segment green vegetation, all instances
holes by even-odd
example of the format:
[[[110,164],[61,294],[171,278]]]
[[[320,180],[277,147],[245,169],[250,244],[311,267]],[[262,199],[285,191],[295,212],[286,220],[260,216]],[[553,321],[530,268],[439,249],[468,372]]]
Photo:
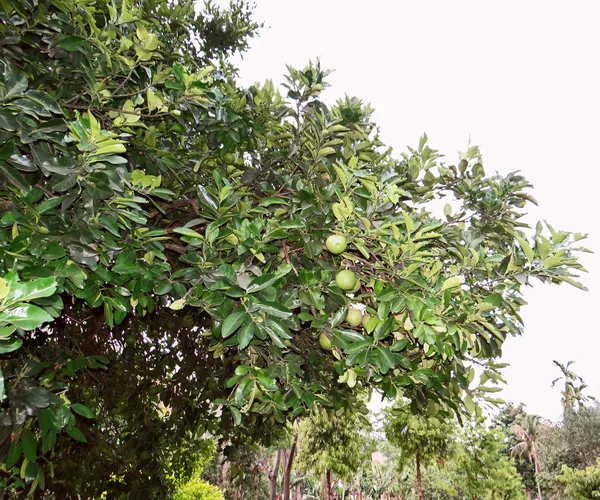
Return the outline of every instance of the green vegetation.
[[[498,360],[506,336],[521,334],[522,288],[534,280],[577,286],[579,240],[585,238],[540,223],[531,231],[522,221],[524,202],[535,202],[526,179],[518,173],[486,176],[479,148],[472,146],[447,165],[423,135],[417,146],[396,157],[380,140],[370,107],[355,97],[328,103],[322,98],[328,72],[313,62],[301,70],[289,67],[284,96],[270,81],[241,89],[229,57],[245,51],[260,28],[245,0],[233,0],[228,9],[161,0],[0,0],[0,447],[0,490],[14,496],[50,495],[56,498],[163,498],[169,495],[220,495],[198,478],[199,470],[230,499],[264,491],[263,453],[289,439],[284,488],[289,499],[295,443],[300,439],[298,463],[308,471],[347,480],[368,452],[351,415],[365,415],[365,399],[375,392],[402,402],[407,414],[446,423],[481,415],[481,403],[500,404],[494,397],[503,365]],[[314,444],[314,462],[302,452],[313,437],[320,443],[338,434],[351,459],[340,465],[337,444]],[[361,329],[345,325],[352,304],[366,307]],[[312,436],[310,421],[318,418],[329,434]],[[441,197],[449,201],[441,215],[430,202]],[[303,418],[300,434],[287,432]]]

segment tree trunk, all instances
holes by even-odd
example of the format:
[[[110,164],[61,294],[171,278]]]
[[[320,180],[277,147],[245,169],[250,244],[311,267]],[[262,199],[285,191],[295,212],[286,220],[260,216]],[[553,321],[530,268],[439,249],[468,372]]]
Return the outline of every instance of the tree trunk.
[[[342,496],[341,500],[345,500],[346,490],[346,484],[344,480],[342,483]]]
[[[530,489],[526,489],[526,494],[527,500],[531,500],[531,491]]]
[[[416,469],[417,491],[417,496],[418,500],[425,500],[422,489],[421,466],[420,454],[417,453],[416,458]]]
[[[330,500],[328,492],[326,473],[323,473],[321,478],[322,488],[323,500]]]
[[[332,500],[332,496],[331,479],[331,470],[327,470],[326,477],[326,482],[328,494],[328,499],[331,500]]]
[[[276,500],[277,494],[277,484],[278,474],[280,466],[281,456],[281,449],[278,449],[276,453],[274,465],[272,469],[269,477],[270,481],[270,500]]]
[[[284,473],[283,496],[283,500],[290,500],[290,478],[292,467],[293,461],[295,456],[297,444],[297,434],[293,439],[292,445],[285,465]]]
[[[538,500],[544,500],[542,499],[541,488],[539,482],[538,474],[541,472],[538,459],[537,453],[534,446],[532,455],[533,453],[534,464],[536,476],[536,482],[538,493]]]

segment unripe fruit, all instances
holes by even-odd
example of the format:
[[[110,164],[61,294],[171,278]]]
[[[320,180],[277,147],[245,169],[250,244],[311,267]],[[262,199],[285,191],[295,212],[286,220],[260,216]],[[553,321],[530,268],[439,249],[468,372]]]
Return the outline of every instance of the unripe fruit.
[[[327,351],[331,351],[332,349],[332,345],[330,340],[326,334],[322,332],[321,333],[319,337],[319,344],[322,349]]]
[[[353,272],[349,270],[341,270],[337,275],[335,280],[340,289],[345,290],[343,291],[348,291],[352,290],[356,286],[357,280]]]
[[[363,316],[360,310],[354,308],[350,308],[348,311],[346,318],[346,322],[350,325],[354,327],[359,326],[363,320]]]
[[[354,293],[360,290],[361,286],[361,283],[359,279],[357,279],[356,282],[356,284],[353,289],[348,292],[350,293]]]
[[[236,160],[236,155],[233,153],[225,153],[227,154],[223,155],[223,159],[226,164],[233,164]]]
[[[326,242],[326,246],[329,252],[335,255],[341,254],[347,247],[347,240],[344,236],[340,235],[332,235],[327,238]]]
[[[371,319],[372,316],[370,314],[366,313],[365,313],[362,318],[362,326],[366,329],[367,322]]]

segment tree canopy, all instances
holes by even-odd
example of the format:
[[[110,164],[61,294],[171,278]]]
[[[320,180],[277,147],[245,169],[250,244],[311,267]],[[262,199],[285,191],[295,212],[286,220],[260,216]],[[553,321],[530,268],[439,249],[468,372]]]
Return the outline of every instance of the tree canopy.
[[[272,439],[264,424],[283,424],[316,405],[333,408],[361,406],[361,392],[377,390],[389,397],[405,396],[415,410],[425,405],[430,413],[470,413],[491,396],[502,365],[497,363],[506,336],[522,333],[522,288],[533,280],[578,285],[577,241],[584,238],[540,223],[530,232],[521,220],[526,202],[535,202],[521,173],[486,175],[480,151],[475,145],[447,164],[423,135],[417,146],[397,158],[379,139],[371,108],[355,97],[328,104],[322,97],[328,74],[315,62],[301,70],[289,68],[283,96],[270,81],[245,88],[238,86],[228,56],[246,49],[259,28],[246,2],[235,1],[224,11],[209,4],[195,14],[193,2],[135,1],[2,0],[0,16],[0,352],[2,356],[0,452],[8,485],[93,495],[111,488],[143,492],[163,490],[172,464],[189,456],[178,445],[202,446],[205,431],[232,448],[236,442]],[[344,322],[351,305],[366,307],[369,318],[355,328]],[[348,244],[341,254],[327,251],[325,240],[332,234],[344,235]],[[357,280],[351,290],[335,279],[342,270],[351,271]],[[483,366],[481,378],[474,384],[474,362]],[[93,449],[97,461],[79,460]]]

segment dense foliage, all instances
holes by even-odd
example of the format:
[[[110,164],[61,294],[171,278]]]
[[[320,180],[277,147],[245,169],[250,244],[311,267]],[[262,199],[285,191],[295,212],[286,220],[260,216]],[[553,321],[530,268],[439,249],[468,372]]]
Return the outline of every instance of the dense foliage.
[[[395,159],[379,140],[369,107],[352,97],[328,106],[321,98],[327,74],[318,64],[288,71],[285,97],[270,82],[245,89],[236,86],[227,56],[245,49],[258,28],[246,3],[235,1],[227,11],[208,5],[197,15],[192,2],[105,0],[0,1],[0,340],[0,459],[3,463],[2,484],[17,491],[48,489],[61,498],[123,494],[159,496],[193,475],[197,454],[211,445],[204,436],[216,437],[226,458],[246,444],[277,439],[283,424],[317,405],[336,410],[360,406],[361,392],[378,389],[388,397],[405,396],[415,411],[424,405],[432,415],[478,412],[477,401],[491,400],[504,338],[521,332],[521,288],[537,277],[545,282],[578,284],[572,274],[580,268],[572,244],[583,237],[539,225],[529,238],[520,219],[529,196],[527,182],[520,174],[486,176],[478,147],[471,147],[453,164],[445,165],[423,135],[417,147]],[[349,306],[359,302],[371,316],[361,327],[344,324]],[[325,239],[335,232],[348,238],[348,249],[336,255],[324,249]],[[341,270],[352,271],[359,281],[349,294],[335,279]],[[449,202],[441,215],[430,201],[446,197]],[[473,359],[484,367],[476,384]]]

